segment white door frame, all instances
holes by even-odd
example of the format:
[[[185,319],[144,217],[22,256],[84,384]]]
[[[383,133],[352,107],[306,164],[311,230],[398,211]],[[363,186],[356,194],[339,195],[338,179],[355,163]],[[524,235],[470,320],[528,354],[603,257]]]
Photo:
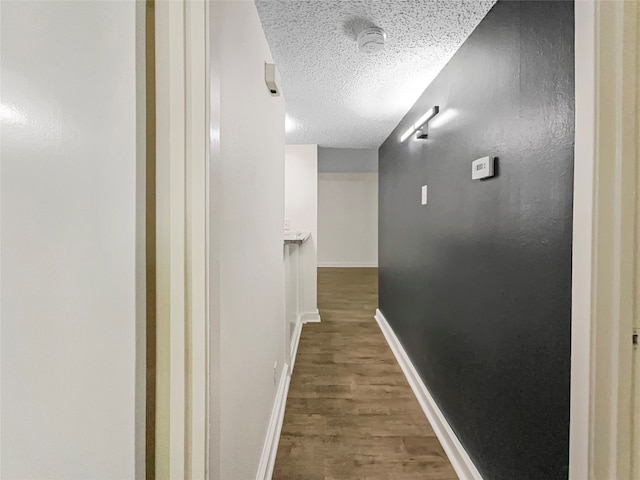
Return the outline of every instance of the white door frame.
[[[207,6],[204,0],[157,0],[155,4],[156,48],[156,112],[157,278],[156,479],[205,479],[207,474],[208,430],[208,240],[208,148],[207,107],[208,25]]]
[[[579,0],[575,2],[576,50],[576,122],[573,247],[570,463],[570,480],[626,480],[631,478],[631,425],[632,331],[635,301],[635,212],[636,206],[635,191],[637,156],[637,115],[636,111],[638,19],[638,7],[635,1],[601,1]]]

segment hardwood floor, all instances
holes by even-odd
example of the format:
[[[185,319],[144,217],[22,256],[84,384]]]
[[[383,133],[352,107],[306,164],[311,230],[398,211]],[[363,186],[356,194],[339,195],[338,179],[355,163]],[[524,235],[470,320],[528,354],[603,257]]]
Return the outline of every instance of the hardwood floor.
[[[451,480],[457,477],[374,319],[374,314],[378,303],[377,286],[377,269],[355,269],[320,268],[318,272],[318,300],[322,323],[304,325],[291,382],[273,478],[277,480]]]

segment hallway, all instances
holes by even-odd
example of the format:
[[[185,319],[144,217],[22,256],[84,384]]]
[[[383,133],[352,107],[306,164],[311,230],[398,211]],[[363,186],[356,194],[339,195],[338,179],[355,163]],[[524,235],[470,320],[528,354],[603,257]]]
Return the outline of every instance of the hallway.
[[[318,303],[322,320],[320,324],[307,324],[303,328],[287,401],[284,421],[273,476],[274,480],[385,479],[418,479],[449,480],[457,477],[374,319],[375,310],[378,304],[377,268],[318,268]]]

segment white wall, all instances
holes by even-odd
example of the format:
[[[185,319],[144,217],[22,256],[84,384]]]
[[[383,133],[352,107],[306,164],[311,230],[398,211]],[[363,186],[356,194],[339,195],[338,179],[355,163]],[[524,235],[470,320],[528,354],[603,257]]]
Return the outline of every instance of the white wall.
[[[302,309],[308,320],[317,319],[312,317],[317,316],[317,245],[318,225],[317,221],[318,207],[318,145],[287,145],[285,156],[285,218],[290,220],[290,230],[295,231],[311,232],[311,236],[300,248],[300,257],[303,280],[303,304]]]
[[[0,320],[1,400],[1,479],[133,479],[135,474],[136,314],[136,11],[135,2],[2,1],[1,9],[1,232],[1,316]]]
[[[213,448],[210,461],[212,479],[255,479],[275,398],[274,362],[279,362],[275,378],[280,379],[285,357],[283,237],[284,202],[284,97],[271,97],[264,83],[264,63],[272,58],[253,2],[232,2],[211,2],[211,78],[212,188],[212,241],[211,264],[213,290],[211,301],[213,330],[212,346],[212,382]]]
[[[378,260],[378,159],[377,150],[367,149],[352,149],[320,148],[318,160],[319,169],[318,182],[318,266],[323,267],[376,267]]]

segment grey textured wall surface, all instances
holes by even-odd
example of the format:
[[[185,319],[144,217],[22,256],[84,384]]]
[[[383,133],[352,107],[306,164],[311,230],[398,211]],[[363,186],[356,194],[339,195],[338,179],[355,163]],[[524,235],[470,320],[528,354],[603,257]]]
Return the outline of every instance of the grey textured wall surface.
[[[372,149],[338,148],[318,147],[318,171],[321,173],[374,173],[378,171],[378,149]]]
[[[571,269],[574,118],[574,2],[500,2],[496,4],[379,149],[379,220],[380,308],[398,336],[447,419],[486,480],[546,480],[568,478],[571,304]],[[441,109],[430,125],[428,140],[398,140],[408,126],[435,104]],[[481,181],[471,181],[471,161],[486,155],[496,156],[497,177]],[[420,206],[420,187],[428,184],[428,205]]]

